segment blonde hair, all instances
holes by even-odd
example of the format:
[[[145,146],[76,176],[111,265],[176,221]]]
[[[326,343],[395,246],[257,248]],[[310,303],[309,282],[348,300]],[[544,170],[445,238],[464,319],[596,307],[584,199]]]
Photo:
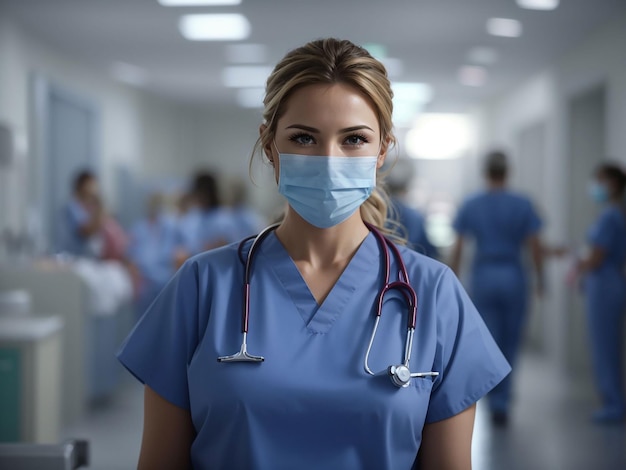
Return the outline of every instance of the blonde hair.
[[[393,133],[392,116],[393,106],[392,102],[393,94],[386,70],[380,62],[371,56],[367,50],[346,40],[328,38],[310,42],[288,53],[275,67],[267,81],[263,117],[265,125],[254,147],[253,158],[259,149],[266,148],[273,142],[278,121],[284,113],[287,100],[296,90],[309,85],[342,83],[353,87],[365,95],[373,106],[379,123],[381,143],[387,144],[387,150],[397,142]],[[384,231],[387,218],[388,197],[381,185],[377,184],[376,188],[360,208],[363,220]]]

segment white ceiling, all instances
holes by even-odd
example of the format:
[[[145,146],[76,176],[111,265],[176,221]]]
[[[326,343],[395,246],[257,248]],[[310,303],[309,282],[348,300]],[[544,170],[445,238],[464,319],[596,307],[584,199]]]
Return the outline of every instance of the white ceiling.
[[[148,80],[144,87],[158,94],[189,102],[213,104],[234,104],[235,91],[221,86],[221,71],[227,64],[224,42],[189,42],[181,37],[176,23],[182,13],[209,12],[241,12],[248,18],[252,27],[251,36],[245,42],[265,44],[270,50],[269,63],[273,64],[288,50],[314,38],[329,36],[347,38],[358,43],[383,43],[389,56],[403,60],[404,72],[397,80],[427,82],[433,86],[435,94],[429,110],[461,111],[479,101],[501,93],[521,80],[546,66],[614,16],[626,12],[626,0],[561,0],[561,6],[555,11],[536,11],[520,9],[513,0],[243,0],[241,5],[233,7],[166,8],[159,5],[156,0],[0,0],[3,10],[28,32],[40,40],[104,73],[108,73],[113,62],[125,62],[145,69]],[[469,87],[458,84],[457,69],[466,63],[467,50],[475,46],[492,46],[501,58],[488,68],[489,78],[484,87]],[[521,38],[504,38],[489,36],[485,31],[485,23],[489,17],[515,18],[523,23],[524,32]]]

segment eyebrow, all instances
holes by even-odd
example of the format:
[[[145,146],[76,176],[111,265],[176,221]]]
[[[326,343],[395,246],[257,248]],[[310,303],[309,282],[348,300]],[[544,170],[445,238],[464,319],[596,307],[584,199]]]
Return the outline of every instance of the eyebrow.
[[[320,133],[320,130],[316,128],[299,124],[295,124],[288,126],[284,129],[299,129],[307,131],[313,133]],[[373,132],[375,131],[368,126],[364,125],[359,125],[341,129],[340,128],[339,133],[347,133],[356,131],[364,129],[367,129]]]

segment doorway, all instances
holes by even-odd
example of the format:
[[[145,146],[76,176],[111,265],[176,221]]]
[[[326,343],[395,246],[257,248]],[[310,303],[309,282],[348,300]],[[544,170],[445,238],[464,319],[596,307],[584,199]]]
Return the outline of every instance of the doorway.
[[[88,169],[97,173],[99,169],[99,136],[100,124],[97,106],[89,99],[39,76],[34,81],[35,120],[38,134],[39,170],[36,179],[40,184],[38,197],[43,229],[48,250],[52,252],[58,252],[63,246],[65,223],[62,210],[72,196],[73,179],[78,171]]]

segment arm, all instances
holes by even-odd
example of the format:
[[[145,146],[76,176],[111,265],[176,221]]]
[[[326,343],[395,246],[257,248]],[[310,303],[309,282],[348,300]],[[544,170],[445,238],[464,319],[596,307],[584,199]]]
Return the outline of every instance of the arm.
[[[152,470],[191,469],[190,450],[195,433],[189,411],[178,407],[167,401],[146,385],[144,397],[144,423],[142,443],[138,466],[138,470]]]
[[[601,265],[604,260],[606,255],[605,251],[602,247],[598,246],[592,246],[589,254],[585,257],[579,260],[578,265],[578,270],[581,272],[585,272],[590,271],[596,269]]]
[[[532,234],[528,239],[528,244],[530,248],[536,276],[537,293],[542,296],[544,289],[544,281],[543,264],[544,250],[540,238],[537,234]]]
[[[460,266],[462,255],[464,240],[463,236],[459,234],[452,249],[452,251],[450,263],[450,267],[454,273],[458,276],[459,274]]]
[[[471,445],[476,405],[475,404],[454,416],[444,420],[425,425],[423,430],[422,441],[418,457],[421,469],[426,470],[471,470]]]

